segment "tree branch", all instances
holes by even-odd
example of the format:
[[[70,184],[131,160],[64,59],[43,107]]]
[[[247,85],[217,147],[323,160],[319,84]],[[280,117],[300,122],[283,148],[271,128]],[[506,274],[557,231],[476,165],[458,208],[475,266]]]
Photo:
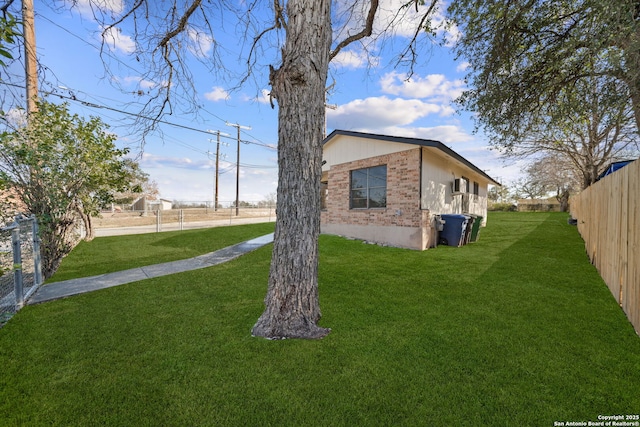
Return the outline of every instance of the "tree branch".
[[[162,40],[158,43],[158,47],[166,48],[166,46],[171,39],[181,33],[185,29],[189,19],[195,11],[201,4],[201,0],[194,0],[194,1],[185,12],[178,22],[178,25],[172,30],[166,33]]]
[[[420,22],[415,31],[412,38],[407,47],[402,53],[399,57],[398,62],[399,64],[410,51],[411,60],[410,61],[411,66],[408,75],[410,77],[413,73],[413,69],[416,59],[417,54],[415,49],[415,45],[417,41],[419,35],[424,29],[425,24],[427,20],[430,16],[438,2],[438,0],[432,0],[430,5],[428,9],[421,18]],[[416,6],[416,11],[418,11],[418,1],[416,0],[415,4]]]
[[[15,0],[8,0],[1,6],[0,7],[0,11],[2,11],[4,18],[7,15],[9,7],[13,4]]]
[[[330,61],[344,48],[350,44],[361,39],[371,36],[373,29],[373,25],[374,21],[378,8],[379,4],[378,0],[371,0],[371,5],[366,19],[365,26],[359,33],[352,35],[348,37],[339,43],[334,50],[330,52],[329,59]]]

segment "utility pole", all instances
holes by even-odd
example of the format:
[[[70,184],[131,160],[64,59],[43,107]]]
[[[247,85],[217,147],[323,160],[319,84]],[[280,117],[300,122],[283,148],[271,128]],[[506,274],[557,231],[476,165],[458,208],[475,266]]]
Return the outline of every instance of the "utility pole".
[[[239,168],[240,160],[240,141],[241,143],[240,134],[240,129],[251,130],[252,128],[248,126],[242,126],[239,124],[228,123],[228,121],[225,125],[237,128],[237,153],[236,188],[236,216],[239,216],[239,186],[240,166]]]
[[[217,136],[216,154],[215,169],[215,174],[214,197],[214,212],[217,212],[218,203],[219,185],[219,167],[220,145],[220,136],[222,135],[227,136],[231,136],[229,134],[223,133],[218,130],[214,131],[209,130],[208,132],[215,133]]]
[[[26,87],[27,109],[27,116],[37,110],[38,88],[37,63],[35,34],[34,11],[33,0],[22,0],[22,13],[24,37],[25,65]]]

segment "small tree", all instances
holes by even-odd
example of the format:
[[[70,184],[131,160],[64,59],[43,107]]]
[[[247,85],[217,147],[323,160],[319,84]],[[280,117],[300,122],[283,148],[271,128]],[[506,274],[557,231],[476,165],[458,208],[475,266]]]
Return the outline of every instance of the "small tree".
[[[518,179],[513,183],[513,190],[516,198],[524,198],[534,200],[542,197],[546,195],[548,191],[546,183],[537,177],[529,175]]]
[[[569,199],[570,195],[581,188],[582,178],[582,172],[576,168],[571,160],[565,157],[557,155],[547,155],[540,159],[535,161],[528,167],[526,171],[530,179],[534,179],[544,187],[546,193],[555,192],[555,197],[560,204],[563,212],[568,211]]]
[[[259,202],[258,203],[258,207],[263,208],[268,208],[275,207],[277,197],[275,192],[273,192],[268,194]]]
[[[123,171],[126,177],[125,180],[128,184],[125,189],[114,194],[114,202],[120,204],[130,204],[141,196],[151,200],[156,199],[160,193],[158,187],[157,182],[149,179],[149,174],[143,171],[140,167],[138,162],[128,158],[123,160]]]
[[[29,212],[36,215],[40,224],[43,261],[43,273],[46,279],[55,272],[64,256],[70,251],[77,240],[75,231],[80,220],[84,223],[87,233],[86,240],[93,237],[91,217],[97,215],[100,207],[111,200],[114,192],[123,189],[126,183],[122,158],[127,151],[117,149],[114,144],[115,136],[106,132],[106,126],[96,117],[87,121],[69,113],[66,105],[57,105],[39,101],[37,112],[32,113],[28,125],[0,134],[0,182],[15,191]]]

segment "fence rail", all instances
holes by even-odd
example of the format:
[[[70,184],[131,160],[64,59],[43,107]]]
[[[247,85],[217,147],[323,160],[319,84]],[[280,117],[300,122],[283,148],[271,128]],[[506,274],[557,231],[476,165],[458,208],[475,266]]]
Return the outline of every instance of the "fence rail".
[[[218,208],[189,208],[165,210],[141,211],[103,212],[101,218],[94,219],[95,235],[100,236],[118,234],[131,234],[181,230],[226,225],[236,225],[255,222],[268,222],[275,221],[275,205],[265,207],[242,207],[238,209],[234,207]]]
[[[640,159],[632,163],[599,181],[572,198],[571,203],[571,214],[577,221],[578,229],[585,242],[586,249],[591,261],[596,268],[634,327],[637,333],[640,334],[640,203],[639,199],[640,189]]]
[[[4,323],[24,305],[25,300],[31,296],[43,282],[41,270],[40,243],[38,232],[38,225],[35,216],[27,217],[18,216],[13,223],[0,229],[0,326]]]

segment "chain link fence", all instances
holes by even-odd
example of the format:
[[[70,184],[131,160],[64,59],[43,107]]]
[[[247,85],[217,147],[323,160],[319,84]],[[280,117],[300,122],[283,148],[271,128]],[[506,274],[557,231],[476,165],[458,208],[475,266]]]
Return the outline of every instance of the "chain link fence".
[[[93,220],[95,235],[99,237],[109,235],[147,233],[166,231],[173,231],[229,225],[236,225],[260,222],[273,222],[276,218],[275,205],[268,204],[261,206],[241,206],[237,209],[233,206],[215,208],[211,207],[177,206],[173,209],[163,209],[144,211],[125,211],[103,212],[101,217]]]
[[[40,243],[38,232],[38,226],[35,216],[28,217],[18,216],[14,222],[0,229],[0,326],[13,316],[23,306],[25,301],[32,295],[43,282],[41,270]]]

